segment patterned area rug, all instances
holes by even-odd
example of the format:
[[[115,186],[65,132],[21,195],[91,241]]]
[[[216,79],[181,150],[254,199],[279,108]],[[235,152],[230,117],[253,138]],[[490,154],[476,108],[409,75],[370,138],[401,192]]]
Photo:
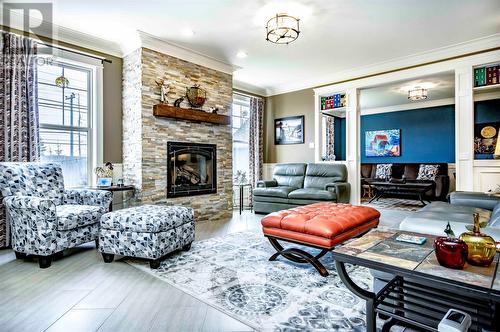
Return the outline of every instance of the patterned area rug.
[[[146,261],[132,260],[127,262],[133,266],[163,280],[202,301],[260,331],[365,331],[365,302],[348,291],[336,273],[331,256],[327,254],[321,260],[330,272],[329,277],[324,278],[310,265],[292,263],[281,258],[273,263],[267,260],[275,252],[266,239],[261,235],[249,232],[231,234],[224,237],[210,239],[193,243],[190,251],[175,254],[163,261],[159,270],[151,270]],[[362,287],[368,290],[372,285],[372,277],[367,269],[352,266],[348,268],[349,275]]]
[[[420,201],[416,200],[395,198],[381,198],[377,201],[373,201],[372,203],[368,203],[370,199],[362,198],[362,204],[368,206],[378,209],[388,209],[408,211],[418,211],[423,207]]]

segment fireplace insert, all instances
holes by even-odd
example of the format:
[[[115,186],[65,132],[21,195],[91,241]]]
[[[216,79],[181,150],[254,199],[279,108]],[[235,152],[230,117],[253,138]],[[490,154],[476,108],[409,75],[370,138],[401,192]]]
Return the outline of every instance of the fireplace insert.
[[[215,193],[217,192],[217,182],[216,177],[217,173],[216,156],[216,144],[208,144],[177,142],[167,142],[168,158],[167,197],[176,197],[197,195]]]

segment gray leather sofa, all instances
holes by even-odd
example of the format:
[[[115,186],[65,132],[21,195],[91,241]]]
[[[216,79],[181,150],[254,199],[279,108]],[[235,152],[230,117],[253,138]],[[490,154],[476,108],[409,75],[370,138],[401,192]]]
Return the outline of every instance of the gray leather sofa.
[[[255,213],[268,213],[303,205],[327,201],[343,203],[348,203],[350,196],[350,186],[347,182],[347,170],[346,166],[342,164],[287,163],[285,164],[277,164],[274,168],[273,175],[273,179],[269,181],[259,181],[256,188],[253,191],[253,205]]]
[[[452,192],[449,197],[450,203],[440,202],[434,202],[405,218],[401,223],[399,228],[402,230],[434,235],[444,236],[444,229],[449,221],[456,236],[466,231],[465,225],[472,224],[474,213],[479,213],[481,222],[486,221],[489,225],[481,230],[485,233],[493,237],[496,241],[500,241],[500,197],[477,192]]]

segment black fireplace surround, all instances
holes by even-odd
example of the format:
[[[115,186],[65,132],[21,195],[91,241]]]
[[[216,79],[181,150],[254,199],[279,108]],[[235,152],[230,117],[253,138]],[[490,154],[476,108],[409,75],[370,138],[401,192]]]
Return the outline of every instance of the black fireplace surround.
[[[216,193],[217,191],[217,171],[216,144],[189,143],[185,142],[167,142],[168,155],[167,194],[168,198]]]

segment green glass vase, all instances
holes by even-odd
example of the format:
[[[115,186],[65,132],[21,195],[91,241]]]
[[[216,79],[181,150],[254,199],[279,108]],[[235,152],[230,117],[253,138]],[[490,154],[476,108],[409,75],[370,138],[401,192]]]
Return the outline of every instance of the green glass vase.
[[[467,260],[469,264],[480,266],[489,266],[493,260],[495,256],[496,252],[496,244],[494,240],[491,236],[481,233],[480,228],[481,227],[478,213],[474,213],[474,222],[473,226],[472,231],[465,232],[460,235],[460,239],[466,243],[468,247],[468,255]]]

